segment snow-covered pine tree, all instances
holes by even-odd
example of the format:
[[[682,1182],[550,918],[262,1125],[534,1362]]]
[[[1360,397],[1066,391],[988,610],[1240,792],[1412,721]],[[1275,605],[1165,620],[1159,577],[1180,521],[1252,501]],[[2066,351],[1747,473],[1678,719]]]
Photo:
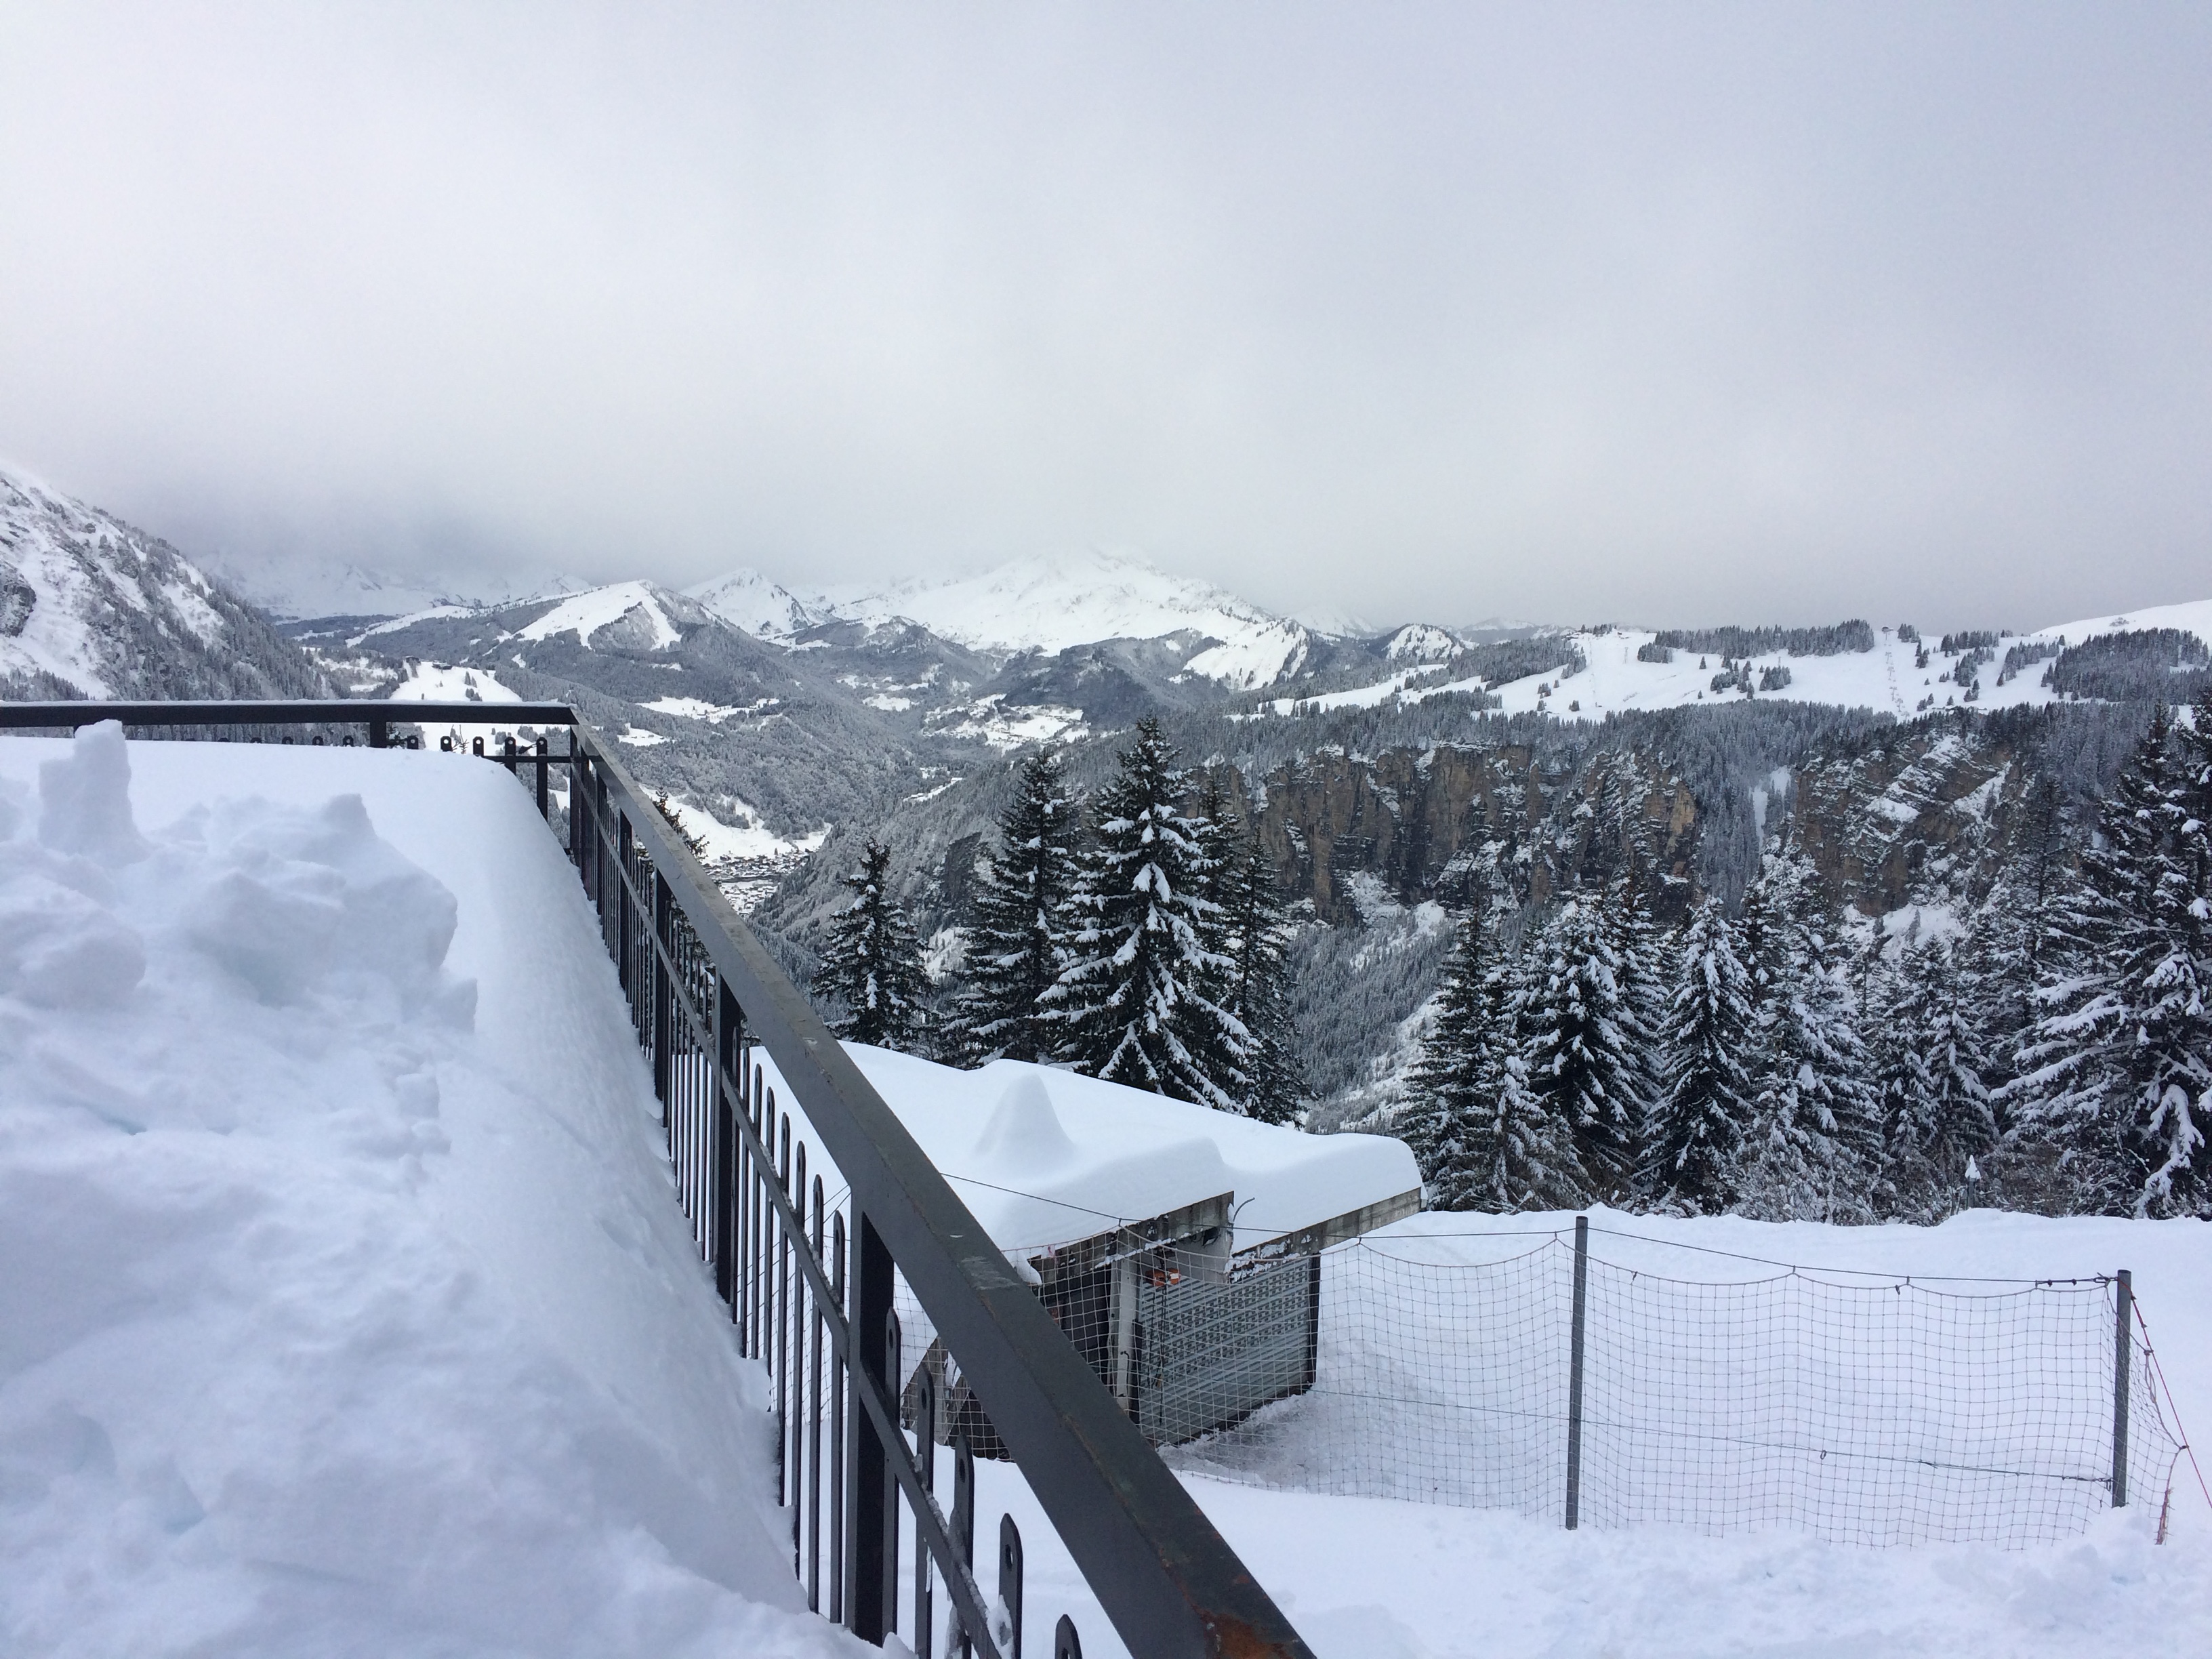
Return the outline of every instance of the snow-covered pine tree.
[[[2212,1110],[2212,897],[2203,890],[2202,820],[2190,815],[2197,765],[2212,765],[2203,733],[2192,733],[2179,745],[2165,710],[2160,708],[2100,811],[2100,834],[2082,854],[2079,884],[2057,907],[2039,999],[2045,1011],[2022,1054],[2025,1073],[2006,1092],[2018,1101],[2015,1134],[2056,1146],[2081,1207],[2114,1213],[2212,1214],[2212,1160],[2205,1152],[2205,1123]]]
[[[1649,1118],[1664,1092],[1668,1068],[1665,1036],[1674,988],[1664,942],[1651,915],[1648,872],[1632,862],[1617,886],[1607,893],[1604,919],[1617,961],[1624,1043],[1635,1069],[1635,1092],[1644,1106],[1646,1116],[1635,1130],[1638,1170],[1651,1125]]]
[[[840,1038],[876,1046],[921,1052],[926,1032],[926,1007],[929,988],[918,939],[905,913],[890,890],[890,849],[871,837],[864,848],[859,865],[841,880],[854,896],[852,904],[831,917],[815,989],[841,1001],[845,1011],[831,1025]]]
[[[1214,994],[1234,964],[1218,948],[1220,908],[1205,894],[1213,870],[1207,847],[1209,827],[1181,810],[1183,785],[1156,719],[1139,720],[1133,745],[1119,755],[1119,775],[1097,797],[1093,841],[1081,861],[1067,966],[1041,1004],[1060,1035],[1054,1046],[1079,1071],[1225,1110],[1236,1111],[1249,1088],[1249,1033]]]
[[[1663,1086],[1653,1112],[1640,1184],[1654,1204],[1697,1213],[1721,1213],[1734,1205],[1744,1146],[1754,1114],[1752,1080],[1745,1061],[1759,1038],[1748,976],[1736,954],[1735,930],[1717,900],[1710,899],[1692,911],[1675,940],[1676,975],[1661,1048],[1664,1057]]]
[[[1640,1066],[1629,1053],[1622,1015],[1618,962],[1599,909],[1584,899],[1565,903],[1534,944],[1528,998],[1522,1024],[1528,1087],[1550,1121],[1566,1128],[1588,1184],[1582,1198],[1620,1203],[1629,1195],[1646,1104],[1639,1092]]]
[[[1932,938],[1910,948],[1899,965],[1885,1011],[1885,1056],[1881,1087],[1884,1129],[1883,1196],[1887,1208],[1910,1219],[1939,1220],[1961,1206],[1969,1162],[1986,1158],[1996,1142],[1996,1129],[1984,1073],[1989,1063],[1953,950]]]
[[[1410,1081],[1407,1104],[1399,1121],[1423,1173],[1429,1207],[1504,1212],[1571,1207],[1584,1201],[1591,1186],[1577,1154],[1572,1128],[1532,1091],[1522,1044],[1529,987],[1523,958],[1504,949],[1498,932],[1478,908],[1464,917],[1432,1021]]]
[[[1232,963],[1223,988],[1222,1002],[1247,1033],[1246,1082],[1241,1103],[1245,1115],[1266,1122],[1285,1123],[1294,1120],[1304,1086],[1294,1060],[1288,1006],[1290,969],[1286,944],[1285,911],[1273,865],[1249,830],[1231,839],[1223,898],[1228,933],[1221,947]]]
[[[1848,984],[1836,959],[1813,867],[1801,853],[1784,847],[1772,853],[1745,898],[1745,915],[1757,920],[1759,939],[1756,974],[1764,981],[1759,1042],[1753,1054],[1755,1110],[1738,1183],[1740,1211],[1764,1218],[1859,1221],[1869,1218],[1881,1150],[1880,1109]]]
[[[1040,1000],[1066,966],[1066,943],[1071,928],[1069,908],[1075,884],[1077,821],[1054,755],[1041,748],[1024,757],[1017,777],[1014,794],[999,820],[1000,847],[980,862],[970,912],[966,949],[967,977],[955,1005],[947,1044],[951,1059],[969,1067],[1001,1057],[1027,1061],[1048,1061],[1057,1057],[1058,1028],[1041,1012]]]

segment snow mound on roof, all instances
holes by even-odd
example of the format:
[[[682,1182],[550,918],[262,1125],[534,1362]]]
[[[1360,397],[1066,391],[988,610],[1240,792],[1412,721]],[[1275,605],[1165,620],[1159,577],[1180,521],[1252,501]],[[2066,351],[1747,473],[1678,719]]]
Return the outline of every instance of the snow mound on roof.
[[[738,1358],[670,1193],[653,1102],[594,928],[556,847],[505,774],[415,753],[125,742],[111,724],[70,743],[0,739],[0,1651],[29,1653],[852,1653],[853,1644],[801,1611],[775,1513],[765,1386]]]

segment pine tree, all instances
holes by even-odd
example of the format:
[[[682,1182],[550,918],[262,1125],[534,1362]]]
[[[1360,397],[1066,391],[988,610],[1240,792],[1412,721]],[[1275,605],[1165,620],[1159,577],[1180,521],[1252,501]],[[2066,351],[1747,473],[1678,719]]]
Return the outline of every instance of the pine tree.
[[[1254,836],[1248,832],[1232,844],[1224,896],[1227,935],[1222,948],[1231,962],[1222,1001],[1249,1036],[1244,1065],[1247,1079],[1242,1103],[1244,1114],[1263,1121],[1285,1124],[1295,1118],[1303,1086],[1295,1061],[1288,1007],[1290,968],[1285,945],[1285,908],[1273,866]]]
[[[920,1053],[925,1032],[925,1011],[930,987],[922,965],[921,948],[909,921],[890,890],[890,849],[871,837],[863,850],[860,864],[841,881],[854,895],[852,905],[831,917],[822,964],[814,981],[817,991],[842,1001],[845,1012],[831,1024],[837,1036],[848,1041]]]
[[[1847,981],[1835,957],[1813,870],[1802,854],[1782,848],[1771,855],[1745,898],[1745,916],[1756,919],[1759,938],[1754,982],[1764,995],[1753,1060],[1756,1108],[1739,1184],[1740,1210],[1765,1218],[1859,1221],[1872,1215],[1871,1185],[1880,1161],[1880,1110]]]
[[[1584,1197],[1619,1203],[1628,1195],[1645,1103],[1638,1089],[1639,1066],[1629,1053],[1622,1018],[1618,961],[1597,909],[1587,902],[1570,901],[1540,939],[1524,1027],[1528,1087],[1551,1121],[1566,1128],[1588,1183]]]
[[[1641,1184],[1658,1204],[1696,1212],[1719,1213],[1734,1205],[1746,1138],[1753,1117],[1753,1084],[1746,1061],[1758,1035],[1748,976],[1736,954],[1735,931],[1717,900],[1708,900],[1692,913],[1677,939],[1675,985],[1663,1034],[1664,1086],[1654,1114]]]
[[[1571,1207],[1583,1200],[1591,1185],[1577,1154],[1571,1128],[1532,1091],[1522,1042],[1529,985],[1521,961],[1500,949],[1498,934],[1476,912],[1464,919],[1400,1121],[1425,1177],[1425,1199],[1431,1208],[1505,1212]]]
[[[1235,964],[1216,946],[1221,930],[1220,906],[1205,895],[1213,872],[1210,826],[1182,812],[1174,755],[1155,719],[1138,722],[1135,744],[1119,756],[1120,774],[1098,798],[1093,843],[1084,858],[1072,909],[1078,921],[1069,942],[1069,963],[1042,1001],[1048,1018],[1062,1034],[1055,1046],[1080,1070],[1100,1078],[1233,1111],[1249,1090],[1249,1032],[1215,994]]]
[[[1012,798],[999,821],[1000,846],[979,867],[967,943],[968,980],[958,995],[949,1035],[952,1059],[970,1067],[1001,1056],[1027,1062],[1057,1059],[1060,1030],[1040,1006],[1066,966],[1071,904],[1076,878],[1075,819],[1054,756],[1039,750],[1024,760]]]
[[[2100,835],[2082,855],[2079,884],[2056,907],[2050,952],[2039,996],[2045,1012],[2022,1054],[2028,1069],[2009,1091],[2021,1099],[2019,1133],[2055,1146],[2085,1207],[2140,1214],[2203,1214],[2212,1211],[2212,1159],[2205,1152],[2205,1123],[2212,1111],[2212,896],[2206,893],[2202,820],[2191,811],[2202,769],[2212,765],[2205,734],[2193,732],[2179,744],[2161,708],[2100,812]]]
[[[1975,1029],[1954,952],[1930,939],[1908,950],[1897,971],[1885,1013],[1886,1056],[1881,1083],[1884,1128],[1884,1195],[1898,1213],[1917,1219],[1936,1220],[1957,1209],[1970,1163],[1988,1157],[1997,1134],[1984,1074],[1989,1063],[1980,1035]]]

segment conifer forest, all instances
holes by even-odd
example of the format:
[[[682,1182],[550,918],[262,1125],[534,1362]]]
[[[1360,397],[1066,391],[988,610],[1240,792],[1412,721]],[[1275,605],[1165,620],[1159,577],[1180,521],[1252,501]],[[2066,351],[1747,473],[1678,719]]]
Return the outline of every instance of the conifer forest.
[[[2155,1216],[2212,1215],[2212,694],[2197,688],[2194,708],[2084,706],[2028,720],[1972,715],[1876,728],[1834,719],[1813,730],[1730,729],[1713,720],[1583,742],[1516,725],[1479,758],[1431,745],[1417,761],[1425,789],[1459,765],[1455,834],[1414,846],[1411,745],[1322,746],[1283,758],[1246,738],[1232,763],[1203,722],[1182,721],[1184,744],[1217,743],[1206,764],[1186,765],[1169,725],[1149,717],[1111,751],[1033,750],[1007,768],[991,830],[938,853],[904,821],[911,869],[902,890],[933,927],[928,946],[900,912],[886,843],[871,839],[823,919],[816,993],[846,1007],[842,1030],[970,1066],[1003,1056],[1054,1063],[1267,1120],[1395,1133],[1415,1149],[1432,1206],[1503,1211],[1583,1206],[1845,1222],[1937,1219],[1967,1206]],[[1966,750],[1979,756],[2002,830],[1959,838],[1903,877],[1866,848],[1869,775],[1893,792]],[[1348,770],[1364,790],[1395,790],[1395,846],[1319,848],[1299,791],[1338,793]],[[1683,798],[1697,801],[1698,844],[1679,834]]]

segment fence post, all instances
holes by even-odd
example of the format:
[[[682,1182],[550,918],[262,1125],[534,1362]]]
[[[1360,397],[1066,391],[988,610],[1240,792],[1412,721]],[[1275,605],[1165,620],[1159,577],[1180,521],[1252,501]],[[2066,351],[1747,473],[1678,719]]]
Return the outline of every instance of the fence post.
[[[1587,1215],[1576,1218],[1575,1233],[1568,1414],[1568,1435],[1565,1526],[1569,1531],[1578,1528],[1582,1443],[1588,1259],[1588,1219]]]
[[[859,1638],[879,1646],[896,1624],[896,1509],[886,1449],[868,1413],[856,1403],[849,1414],[852,1449],[847,1461],[846,1556],[851,1581],[845,1603],[850,1629]],[[892,1319],[893,1262],[888,1248],[866,1212],[858,1212],[853,1241],[851,1295],[847,1310],[860,1370],[885,1400],[895,1399],[896,1358],[888,1352]]]
[[[2123,1268],[2117,1273],[2115,1334],[2115,1373],[2112,1463],[2112,1500],[2113,1508],[2124,1507],[2128,1501],[2127,1469],[2131,1348],[2132,1296],[2130,1271]]]
[[[1024,1567],[1023,1547],[1019,1531],[1010,1514],[1001,1514],[997,1598],[1006,1611],[1008,1625],[1006,1638],[999,1644],[1006,1659],[1022,1659],[1023,1632]]]

